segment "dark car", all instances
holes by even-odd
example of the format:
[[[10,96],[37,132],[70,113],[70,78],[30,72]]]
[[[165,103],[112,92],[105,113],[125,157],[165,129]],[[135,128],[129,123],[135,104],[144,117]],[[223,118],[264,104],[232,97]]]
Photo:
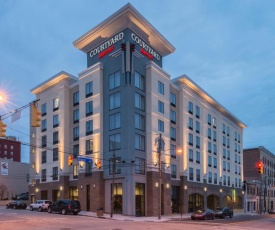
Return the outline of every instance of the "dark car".
[[[77,200],[64,199],[60,199],[53,203],[48,206],[48,213],[57,212],[61,213],[64,215],[68,214],[69,213],[73,213],[71,214],[77,215],[81,210],[80,202]]]
[[[191,218],[192,220],[199,219],[203,220],[210,219],[214,220],[215,219],[215,215],[213,210],[209,209],[201,209],[199,210],[198,210],[191,214]]]
[[[275,209],[272,209],[267,212],[270,214],[275,214]]]
[[[25,202],[19,201],[13,201],[7,204],[6,205],[7,210],[8,208],[19,209],[25,209],[27,208],[27,204],[23,203]]]
[[[215,217],[226,218],[224,217],[229,216],[231,219],[233,216],[233,210],[231,210],[227,207],[222,207],[224,208],[217,208],[215,211]]]
[[[29,194],[27,193],[24,194],[17,197],[17,200],[28,200],[29,198]]]

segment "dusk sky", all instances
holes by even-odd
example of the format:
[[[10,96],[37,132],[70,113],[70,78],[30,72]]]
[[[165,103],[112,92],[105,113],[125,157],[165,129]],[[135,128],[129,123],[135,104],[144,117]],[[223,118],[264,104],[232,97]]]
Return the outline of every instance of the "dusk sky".
[[[271,152],[275,154],[275,1],[271,0],[197,0],[146,0],[115,0],[53,0],[49,1],[33,0],[0,0],[0,93],[6,94],[6,101],[0,102],[0,115],[6,114],[15,109],[27,105],[36,98],[30,93],[31,89],[59,72],[63,70],[77,77],[80,72],[86,69],[86,55],[74,47],[72,43],[82,35],[100,23],[129,2],[175,47],[175,52],[163,59],[163,69],[170,74],[172,79],[185,74],[233,114],[247,126],[244,132],[244,148],[263,146]],[[29,109],[23,109],[21,119],[12,124],[9,118],[5,120],[7,127],[7,135],[16,136],[22,142],[29,143]],[[22,162],[29,162],[29,149],[23,146]]]

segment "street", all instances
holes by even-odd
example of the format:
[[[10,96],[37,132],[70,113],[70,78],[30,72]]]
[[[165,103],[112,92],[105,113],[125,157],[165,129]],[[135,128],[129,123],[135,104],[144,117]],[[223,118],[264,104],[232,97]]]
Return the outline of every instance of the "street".
[[[254,229],[260,229],[273,230],[275,223],[275,215],[237,215],[232,218],[209,220],[205,221],[201,220],[192,221],[191,219],[174,219],[170,221],[163,222],[155,221],[146,221],[146,217],[144,221],[140,221],[144,219],[136,218],[137,221],[132,221],[118,220],[106,218],[107,219],[79,215],[77,216],[72,215],[50,214],[46,212],[39,212],[35,211],[31,212],[29,209],[23,210],[6,209],[3,205],[0,209],[0,230],[15,230],[13,229],[27,230],[31,229],[38,230],[53,229],[68,230],[73,229],[84,230],[88,229],[111,230],[122,230],[131,229],[135,230],[146,229],[171,229],[176,230],[183,229],[206,230],[210,229],[223,230],[245,229],[249,230]]]

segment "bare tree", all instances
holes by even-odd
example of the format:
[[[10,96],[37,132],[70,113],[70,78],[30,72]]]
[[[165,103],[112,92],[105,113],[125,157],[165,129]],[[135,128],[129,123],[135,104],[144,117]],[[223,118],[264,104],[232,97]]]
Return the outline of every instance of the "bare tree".
[[[1,182],[0,187],[0,200],[3,200],[4,199],[4,195],[7,190],[7,187],[3,184]]]

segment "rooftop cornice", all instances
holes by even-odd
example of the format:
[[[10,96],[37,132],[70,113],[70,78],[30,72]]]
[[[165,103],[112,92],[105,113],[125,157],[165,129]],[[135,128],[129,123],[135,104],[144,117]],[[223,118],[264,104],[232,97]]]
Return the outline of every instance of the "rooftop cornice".
[[[123,7],[119,10],[106,19],[98,25],[89,31],[73,42],[74,46],[78,49],[86,53],[90,51],[94,47],[108,38],[114,34],[128,27],[134,31],[137,29],[140,29],[146,33],[148,37],[150,44],[161,56],[165,56],[173,52],[174,52],[175,48],[152,26],[129,2]]]

